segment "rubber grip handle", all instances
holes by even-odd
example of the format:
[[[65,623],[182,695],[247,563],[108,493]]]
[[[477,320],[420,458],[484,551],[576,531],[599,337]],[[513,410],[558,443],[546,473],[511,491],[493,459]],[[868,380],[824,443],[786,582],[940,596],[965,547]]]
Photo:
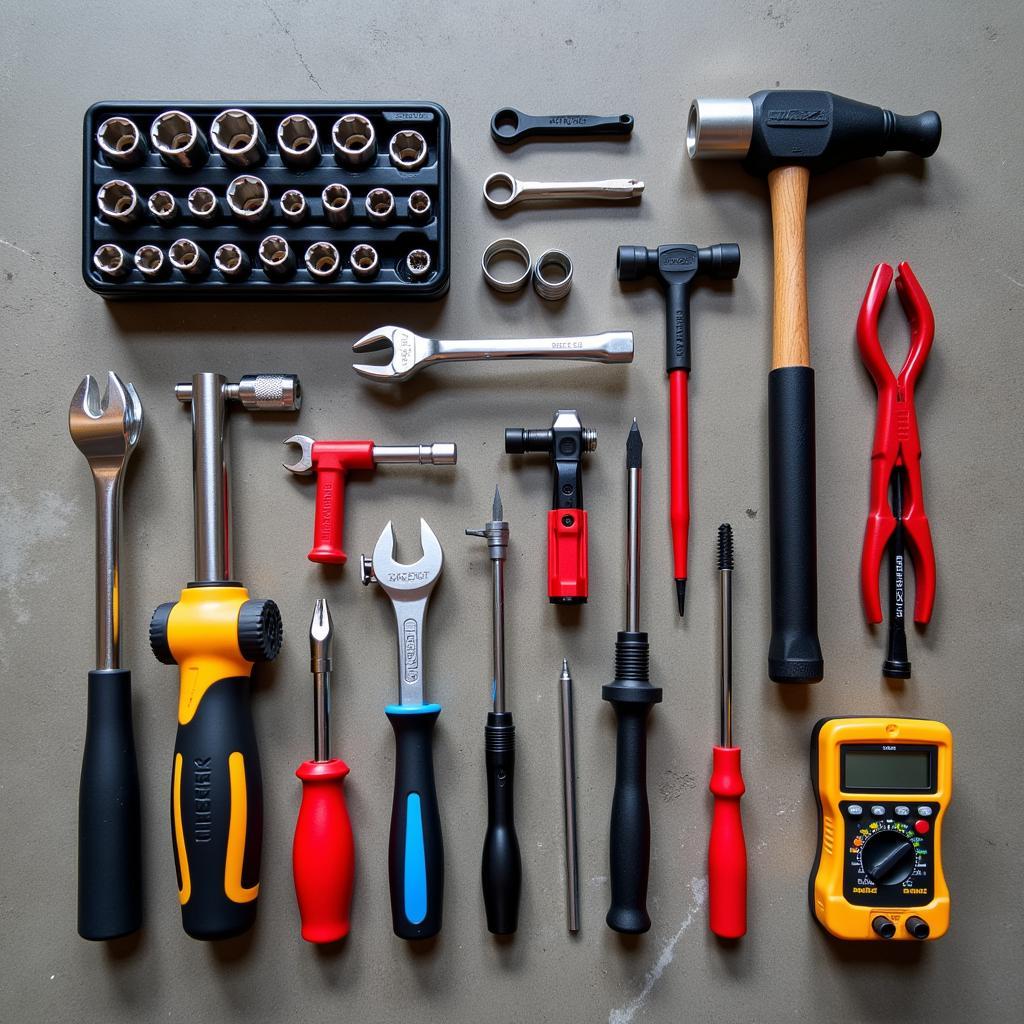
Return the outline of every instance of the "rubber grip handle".
[[[571,604],[587,603],[589,589],[588,566],[588,518],[586,510],[578,508],[549,509],[548,518],[548,594],[550,603]]]
[[[87,720],[79,796],[78,875],[78,932],[83,939],[106,940],[128,935],[142,927],[140,788],[132,721],[131,673],[126,670],[93,670],[88,675]]]
[[[317,465],[313,547],[307,556],[310,561],[325,564],[344,564],[348,559],[342,547],[346,470],[335,465],[326,465],[322,462]]]
[[[745,788],[741,772],[741,748],[714,746],[713,751],[713,769],[709,788],[714,797],[713,814],[708,853],[709,915],[711,932],[722,938],[735,939],[746,933],[747,862],[740,803]]]
[[[333,758],[323,762],[305,761],[295,773],[302,783],[302,796],[293,844],[293,875],[301,922],[301,935],[306,941],[320,944],[338,941],[349,934],[354,872],[354,840],[344,792],[344,779],[349,773],[349,767],[340,759]]]
[[[771,603],[772,630],[768,655],[769,677],[776,682],[804,682],[821,680],[823,673],[823,661],[817,630],[814,405],[814,371],[808,366],[788,366],[773,370],[769,376],[769,467]]]
[[[691,341],[690,296],[692,280],[681,281],[673,278],[666,283],[666,372],[671,373],[677,370],[689,371],[691,367]]]
[[[488,804],[488,822],[482,857],[482,882],[488,930],[495,935],[513,934],[517,929],[522,877],[521,855],[514,822],[514,799],[515,731],[511,712],[490,712],[485,729],[485,746]]]
[[[175,861],[184,929],[191,937],[207,940],[228,938],[244,931],[254,923],[258,893],[262,837],[262,779],[251,709],[249,677],[232,677],[219,680],[206,690],[191,720],[178,726],[174,752],[171,809]]]
[[[386,713],[396,735],[396,764],[388,859],[393,928],[396,935],[407,940],[431,938],[441,930],[444,878],[443,843],[433,765],[433,730],[441,708],[434,703],[418,707],[388,706]]]

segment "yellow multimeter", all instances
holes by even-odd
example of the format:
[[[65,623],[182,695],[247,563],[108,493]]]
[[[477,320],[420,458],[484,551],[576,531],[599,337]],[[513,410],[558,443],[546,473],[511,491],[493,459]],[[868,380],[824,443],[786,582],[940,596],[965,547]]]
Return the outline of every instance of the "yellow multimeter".
[[[811,741],[811,778],[818,806],[818,847],[808,886],[811,911],[825,930],[838,938],[856,940],[892,939],[921,940],[942,937],[949,925],[949,895],[942,871],[940,836],[943,818],[952,796],[952,737],[948,726],[936,721],[885,717],[838,717],[821,719],[814,728]]]

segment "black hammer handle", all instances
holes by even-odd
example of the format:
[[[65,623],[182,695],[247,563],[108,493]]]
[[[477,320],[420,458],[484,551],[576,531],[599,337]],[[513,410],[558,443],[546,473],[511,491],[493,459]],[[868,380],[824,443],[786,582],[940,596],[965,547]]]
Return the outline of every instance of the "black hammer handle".
[[[485,733],[485,748],[488,798],[488,823],[483,849],[481,874],[488,930],[495,935],[513,934],[517,929],[522,877],[521,857],[514,821],[514,800],[515,730],[511,712],[489,712]]]

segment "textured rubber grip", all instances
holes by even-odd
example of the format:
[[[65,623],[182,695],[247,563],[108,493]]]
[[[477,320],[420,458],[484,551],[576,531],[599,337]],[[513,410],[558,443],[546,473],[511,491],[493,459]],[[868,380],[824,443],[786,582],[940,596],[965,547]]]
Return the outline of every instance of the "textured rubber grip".
[[[251,710],[249,677],[235,677],[219,680],[207,689],[191,720],[178,726],[173,763],[171,815],[183,926],[191,937],[208,940],[227,938],[245,931],[254,923],[259,885],[262,832],[262,780]]]
[[[771,601],[772,629],[768,655],[769,677],[776,682],[807,682],[822,679],[823,663],[817,628],[814,393],[814,371],[808,366],[786,366],[773,370],[769,376],[769,461]]]
[[[348,560],[342,546],[346,473],[344,469],[328,465],[317,466],[313,546],[307,556],[310,561],[325,564],[343,564]]]
[[[721,938],[734,939],[746,934],[747,876],[747,862],[740,803],[745,788],[741,772],[741,752],[739,748],[714,746],[713,751],[713,769],[709,787],[714,799],[708,858],[709,904],[709,919],[711,931]]]
[[[522,877],[521,857],[514,821],[514,799],[515,731],[511,712],[490,712],[485,729],[485,746],[488,804],[488,822],[482,857],[482,883],[488,930],[497,935],[513,934],[517,929]]]
[[[342,760],[336,758],[321,762],[305,761],[295,773],[302,782],[302,796],[293,844],[293,874],[301,921],[301,935],[307,942],[322,944],[337,941],[349,934],[354,872],[354,841],[344,790],[344,780],[350,770]]]
[[[433,767],[433,730],[441,708],[434,703],[417,707],[388,706],[386,712],[395,733],[396,745],[395,780],[388,855],[393,928],[396,935],[407,940],[430,938],[439,932],[442,924],[444,877],[443,843]]]
[[[88,940],[106,940],[128,935],[142,926],[140,797],[139,780],[132,724],[131,674],[126,670],[93,670],[88,677],[87,722],[79,794],[78,884],[78,933]]]

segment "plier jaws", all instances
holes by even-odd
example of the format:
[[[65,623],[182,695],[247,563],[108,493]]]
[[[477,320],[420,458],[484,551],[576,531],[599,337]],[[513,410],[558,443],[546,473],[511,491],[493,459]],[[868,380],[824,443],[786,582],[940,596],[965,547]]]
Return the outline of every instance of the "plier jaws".
[[[934,604],[936,576],[935,558],[929,522],[925,513],[921,473],[921,445],[913,392],[934,339],[934,315],[925,293],[907,261],[897,266],[896,290],[911,328],[910,348],[900,371],[894,375],[884,353],[878,334],[878,319],[894,276],[892,267],[884,262],[875,266],[857,321],[857,337],[861,358],[875,382],[878,400],[875,432],[871,455],[870,507],[865,531],[861,568],[861,588],[866,617],[870,623],[882,622],[879,582],[880,564],[897,523],[888,498],[893,472],[903,472],[902,522],[915,567],[914,621],[922,625],[930,620]]]

